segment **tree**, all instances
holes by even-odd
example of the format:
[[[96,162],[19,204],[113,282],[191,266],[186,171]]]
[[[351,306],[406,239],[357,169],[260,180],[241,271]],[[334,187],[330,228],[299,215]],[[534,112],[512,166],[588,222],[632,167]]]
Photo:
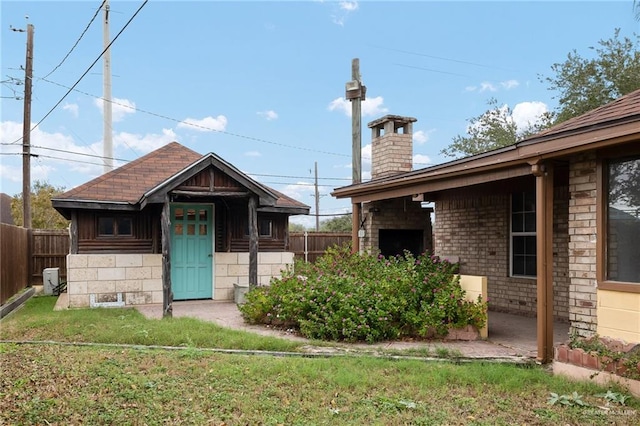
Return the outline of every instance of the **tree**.
[[[620,30],[616,29],[612,39],[598,41],[599,47],[589,47],[596,52],[595,57],[588,59],[583,57],[574,50],[569,53],[565,62],[552,64],[551,68],[556,76],[543,78],[549,85],[549,90],[559,91],[556,124],[585,113],[640,88],[640,51],[638,50],[640,39],[635,33],[633,39],[626,37],[620,39]],[[640,13],[640,9],[636,2],[635,11]]]
[[[289,222],[289,231],[292,232],[302,232],[306,231],[306,229],[304,225],[296,223]]]
[[[325,232],[351,232],[352,228],[352,217],[351,213],[346,215],[338,216],[321,222],[320,227],[320,231]]]
[[[537,122],[528,124],[527,128],[519,129],[512,116],[513,112],[507,105],[500,106],[495,98],[491,98],[488,102],[490,109],[479,116],[470,119],[467,129],[467,136],[455,136],[451,145],[441,151],[443,155],[454,157],[461,157],[473,155],[514,144],[518,141],[549,126],[552,120],[552,114],[548,113],[543,114]]]
[[[32,224],[32,228],[41,229],[67,229],[69,222],[52,207],[51,199],[64,192],[64,188],[60,187],[57,188],[46,182],[37,181],[32,185],[31,196]],[[13,197],[11,205],[12,215],[17,226],[23,226],[23,207],[22,194],[18,194]]]

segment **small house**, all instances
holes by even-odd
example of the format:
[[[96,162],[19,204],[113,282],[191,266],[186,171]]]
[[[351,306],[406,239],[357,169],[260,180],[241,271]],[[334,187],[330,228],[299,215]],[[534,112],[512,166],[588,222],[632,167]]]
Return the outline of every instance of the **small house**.
[[[52,200],[54,208],[71,221],[70,230],[71,245],[67,261],[67,287],[70,307],[99,306],[118,306],[164,302],[165,314],[170,311],[172,301],[198,299],[234,300],[234,288],[268,284],[270,279],[293,262],[293,253],[289,252],[288,227],[290,215],[308,214],[309,207],[252,179],[213,153],[202,155],[176,142],[172,142],[150,153],[64,193]]]

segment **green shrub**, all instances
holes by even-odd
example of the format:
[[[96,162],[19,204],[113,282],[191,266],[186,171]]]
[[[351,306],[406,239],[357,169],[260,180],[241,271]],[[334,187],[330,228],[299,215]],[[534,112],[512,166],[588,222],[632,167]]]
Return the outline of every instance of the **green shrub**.
[[[471,325],[481,328],[486,322],[486,304],[481,301],[469,302],[464,300],[464,293],[454,272],[457,266],[424,253],[416,258],[408,252],[401,256],[387,258],[370,254],[352,254],[348,245],[331,247],[315,264],[296,262],[295,267],[285,271],[280,279],[272,279],[270,287],[258,287],[247,294],[246,302],[240,309],[246,322],[279,324],[298,328],[303,335],[313,339],[375,342],[406,337],[437,337],[445,335],[450,327],[460,327]]]

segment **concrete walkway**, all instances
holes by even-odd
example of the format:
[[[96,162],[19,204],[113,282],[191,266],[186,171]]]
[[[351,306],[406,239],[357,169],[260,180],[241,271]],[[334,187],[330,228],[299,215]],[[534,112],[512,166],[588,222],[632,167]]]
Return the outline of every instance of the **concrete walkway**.
[[[440,348],[459,352],[465,357],[483,359],[535,358],[537,345],[536,332],[536,319],[495,312],[489,312],[489,339],[485,341],[396,341],[373,344],[354,344],[338,343],[332,348],[312,346],[313,342],[289,331],[266,326],[246,325],[235,303],[229,302],[189,301],[173,302],[173,317],[191,317],[213,322],[224,327],[265,335],[309,343],[307,350],[317,352],[321,351],[328,352],[355,350],[364,351],[422,349],[428,349],[433,353]],[[160,319],[162,315],[162,305],[140,305],[135,308],[148,318]],[[568,324],[554,323],[555,344],[568,339]]]

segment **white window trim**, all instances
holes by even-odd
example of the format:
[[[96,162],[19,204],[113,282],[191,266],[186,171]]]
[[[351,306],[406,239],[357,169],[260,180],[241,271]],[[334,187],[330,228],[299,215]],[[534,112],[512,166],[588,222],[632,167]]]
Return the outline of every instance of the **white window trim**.
[[[513,237],[523,236],[537,236],[537,232],[526,231],[518,232],[512,232],[513,226],[513,212],[512,208],[513,204],[512,198],[513,194],[512,193],[510,197],[509,210],[509,277],[515,278],[530,279],[536,280],[538,275],[517,275],[513,273]]]

